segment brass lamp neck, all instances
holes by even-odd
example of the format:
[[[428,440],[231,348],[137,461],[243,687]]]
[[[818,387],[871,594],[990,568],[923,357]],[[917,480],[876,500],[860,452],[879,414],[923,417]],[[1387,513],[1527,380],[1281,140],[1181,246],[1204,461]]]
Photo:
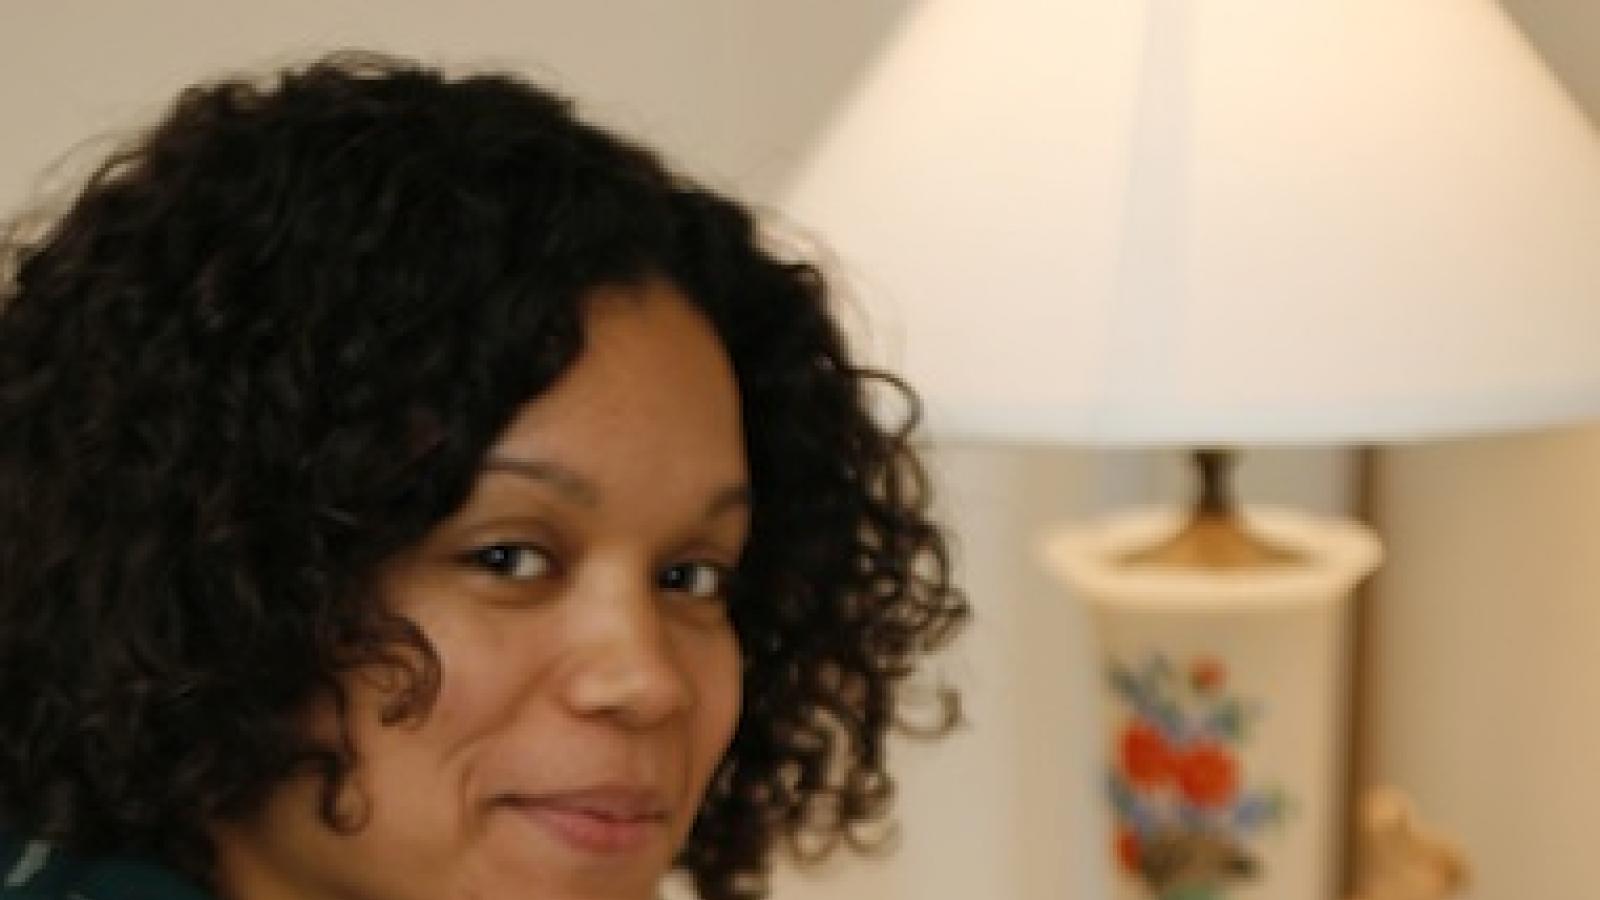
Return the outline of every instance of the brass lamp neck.
[[[1303,562],[1303,554],[1291,548],[1281,546],[1252,532],[1239,514],[1232,490],[1232,472],[1236,454],[1226,449],[1202,449],[1191,454],[1199,479],[1199,489],[1191,515],[1179,531],[1158,544],[1135,551],[1124,558],[1124,564],[1136,568],[1177,568],[1211,570],[1241,570],[1277,567]]]
[[[1199,490],[1194,509],[1195,517],[1231,517],[1238,513],[1232,490],[1232,474],[1236,459],[1235,454],[1229,450],[1213,448],[1194,451],[1192,456],[1199,478]]]

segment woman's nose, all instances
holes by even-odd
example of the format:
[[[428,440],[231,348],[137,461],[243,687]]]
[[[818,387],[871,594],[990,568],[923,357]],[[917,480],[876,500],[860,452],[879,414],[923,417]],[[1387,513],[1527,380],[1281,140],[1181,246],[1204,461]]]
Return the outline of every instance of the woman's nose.
[[[610,579],[574,598],[574,661],[565,688],[568,705],[579,715],[609,717],[630,728],[649,728],[692,707],[695,692],[673,642],[671,631],[653,586],[641,579],[637,582]]]

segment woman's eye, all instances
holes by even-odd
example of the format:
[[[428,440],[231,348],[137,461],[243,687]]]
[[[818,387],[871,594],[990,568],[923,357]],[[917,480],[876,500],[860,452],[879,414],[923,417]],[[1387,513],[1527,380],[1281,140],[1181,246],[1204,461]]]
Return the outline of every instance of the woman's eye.
[[[677,564],[664,570],[660,579],[660,585],[663,589],[685,593],[697,599],[726,599],[729,592],[732,574],[728,567],[710,562],[699,561]]]
[[[546,576],[553,568],[553,562],[548,552],[535,545],[506,543],[488,545],[472,551],[472,563],[503,578],[518,581],[530,581]]]

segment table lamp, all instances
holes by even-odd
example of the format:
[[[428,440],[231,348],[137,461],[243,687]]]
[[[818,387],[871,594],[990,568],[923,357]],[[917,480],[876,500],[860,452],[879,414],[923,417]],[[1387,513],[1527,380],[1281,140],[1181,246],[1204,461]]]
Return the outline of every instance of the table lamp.
[[[1106,681],[1107,760],[1117,898],[1327,900],[1335,895],[1342,824],[1350,592],[1379,560],[1378,541],[1361,523],[1236,506],[1227,487],[1228,448],[1259,445],[1360,446],[1483,434],[1600,418],[1600,146],[1590,124],[1491,0],[1118,0],[936,0],[916,6],[798,168],[781,201],[787,214],[833,247],[841,275],[866,308],[857,338],[866,356],[904,373],[925,397],[928,426],[937,438],[1090,446],[1191,448],[1203,475],[1193,511],[1141,511],[1040,535],[1045,561],[1094,612]]]

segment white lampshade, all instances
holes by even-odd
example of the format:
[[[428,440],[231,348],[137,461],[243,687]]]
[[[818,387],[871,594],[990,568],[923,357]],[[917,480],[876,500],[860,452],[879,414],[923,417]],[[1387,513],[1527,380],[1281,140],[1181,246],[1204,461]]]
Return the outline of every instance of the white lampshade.
[[[1600,146],[1594,130],[1492,0],[931,0],[915,8],[795,176],[782,202],[788,214],[834,249],[845,280],[864,303],[871,357],[902,370],[924,395],[934,431],[948,436],[1120,444],[1331,443],[1403,440],[1600,418]]]

